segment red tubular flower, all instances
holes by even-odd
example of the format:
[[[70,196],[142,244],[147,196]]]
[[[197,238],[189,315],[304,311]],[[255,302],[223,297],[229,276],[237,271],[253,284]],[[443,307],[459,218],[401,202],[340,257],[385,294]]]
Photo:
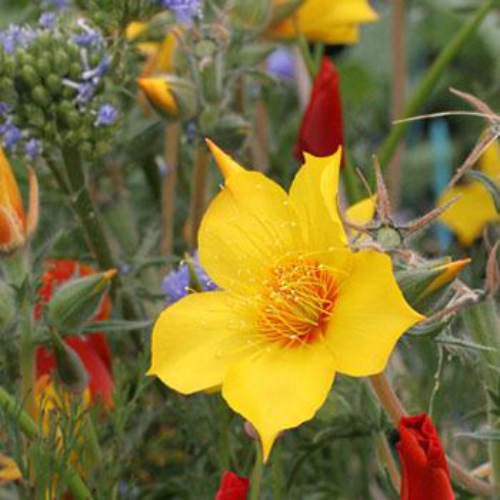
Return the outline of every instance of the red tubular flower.
[[[308,153],[318,156],[331,156],[343,142],[342,107],[340,92],[340,82],[339,73],[329,58],[324,56],[320,69],[314,81],[312,92],[307,108],[302,120],[294,153],[298,160],[303,161],[303,154]]]
[[[101,332],[85,336],[65,337],[64,341],[77,353],[89,376],[89,382],[88,389],[90,393],[91,400],[99,400],[107,408],[112,408],[112,398],[113,382],[111,353],[105,336]],[[49,302],[56,287],[75,277],[87,276],[97,271],[84,264],[69,260],[49,260],[46,271],[41,278],[42,285],[39,290],[40,301],[35,307],[35,315],[38,319],[41,314],[41,307]],[[52,372],[56,369],[56,360],[53,351],[41,346],[36,350],[36,380],[45,375],[52,376]],[[103,300],[99,309],[93,319],[95,321],[103,321],[109,318],[111,306],[110,298],[106,296]]]
[[[214,500],[246,500],[250,484],[249,479],[241,477],[230,471],[226,471],[223,475],[217,492]]]
[[[401,500],[453,500],[455,497],[452,489],[445,455],[437,433],[429,417],[425,412],[419,415],[401,418],[399,424],[400,440],[396,445],[402,464],[402,471]]]

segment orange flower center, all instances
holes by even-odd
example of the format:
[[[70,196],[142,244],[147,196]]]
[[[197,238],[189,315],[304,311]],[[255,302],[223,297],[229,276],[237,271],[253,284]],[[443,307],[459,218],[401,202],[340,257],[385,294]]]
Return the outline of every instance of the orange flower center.
[[[270,278],[265,282],[257,323],[258,328],[270,340],[282,343],[287,346],[306,344],[315,341],[325,332],[325,328],[333,311],[337,296],[338,289],[334,275],[325,265],[313,260],[298,259],[291,262],[279,265],[272,269]]]

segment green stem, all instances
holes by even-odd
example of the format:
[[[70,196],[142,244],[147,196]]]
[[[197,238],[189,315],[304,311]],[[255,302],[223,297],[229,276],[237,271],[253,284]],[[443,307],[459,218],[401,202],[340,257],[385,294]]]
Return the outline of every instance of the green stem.
[[[62,151],[64,160],[67,179],[69,187],[71,192],[70,197],[71,204],[81,223],[87,242],[99,265],[103,269],[110,269],[115,267],[113,257],[100,221],[97,215],[87,184],[84,173],[81,159],[79,153],[74,149],[65,149]]]
[[[256,441],[255,447],[256,447],[255,461],[254,466],[252,473],[251,479],[251,483],[250,500],[260,500],[260,494],[261,486],[263,475],[263,458],[262,451],[260,443]]]
[[[481,344],[496,350],[483,350],[479,352],[481,359],[481,369],[485,390],[498,391],[499,384],[498,367],[500,365],[500,323],[497,309],[494,298],[490,296],[480,303],[471,307],[465,311],[464,316],[465,323],[473,337],[474,341]],[[500,442],[496,441],[489,441],[489,448],[490,461],[492,465],[493,479],[496,498],[500,498]],[[487,406],[489,427],[495,430],[500,430],[500,419],[497,414],[498,409],[487,391]]]
[[[79,219],[87,241],[88,246],[94,255],[101,269],[106,270],[116,268],[116,263],[113,256],[103,228],[94,205],[86,180],[80,155],[75,149],[63,149],[62,151],[67,181],[67,186],[70,192],[69,197],[73,209]],[[121,296],[123,307],[123,312],[126,319],[138,319],[139,315],[137,311],[136,305],[133,300],[127,293],[123,291],[123,284],[120,276],[116,276],[114,280],[114,286],[111,291],[122,290]],[[60,188],[65,189],[63,184]]]
[[[21,290],[20,309],[21,316],[19,325],[20,345],[21,393],[23,404],[26,410],[30,415],[34,414],[35,403],[34,401],[35,365],[35,349],[33,339],[33,309],[29,297],[28,286],[27,288],[29,275],[26,248],[25,246],[12,254],[4,258],[2,266],[9,283],[13,286]]]
[[[20,409],[14,398],[2,387],[0,387],[0,406],[6,414],[16,422],[23,434],[30,439],[36,439],[40,437],[40,433],[39,428],[35,422],[28,413]],[[74,468],[70,465],[66,463],[66,468],[61,477],[75,500],[92,500],[92,494],[80,477]]]
[[[469,21],[459,30],[442,51],[420,81],[410,99],[404,107],[403,115],[399,119],[409,118],[417,114],[432,92],[437,82],[448,66],[464,45],[475,31],[494,4],[496,0],[485,0],[483,4]],[[394,125],[390,133],[378,151],[377,156],[383,169],[385,169],[393,156],[409,125],[408,121]]]
[[[297,37],[296,39],[298,47],[304,61],[305,65],[312,80],[314,80],[316,76],[317,71],[317,67],[309,49],[307,40],[301,32],[297,30]]]
[[[350,205],[360,200],[364,196],[360,187],[359,180],[356,174],[355,167],[352,161],[352,157],[348,154],[347,150],[344,150],[344,165],[341,171],[343,175],[344,184],[347,201],[349,206]]]
[[[281,443],[276,443],[274,447],[273,455],[272,468],[272,482],[273,500],[284,500],[285,486],[283,464],[283,455]]]

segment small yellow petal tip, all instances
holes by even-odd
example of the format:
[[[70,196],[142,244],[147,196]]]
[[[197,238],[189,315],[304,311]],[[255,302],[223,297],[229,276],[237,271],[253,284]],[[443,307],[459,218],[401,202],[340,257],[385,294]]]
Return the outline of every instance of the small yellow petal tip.
[[[115,269],[111,269],[103,273],[103,277],[104,279],[109,281],[117,274],[117,270]]]
[[[230,176],[241,172],[245,170],[242,166],[238,164],[235,160],[221,149],[212,141],[208,138],[205,139],[207,145],[215,160],[219,169],[225,180],[227,180]]]

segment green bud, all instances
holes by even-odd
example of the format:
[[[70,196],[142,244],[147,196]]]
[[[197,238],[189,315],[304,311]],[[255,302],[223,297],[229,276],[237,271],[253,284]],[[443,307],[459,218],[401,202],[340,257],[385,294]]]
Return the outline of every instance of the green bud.
[[[75,62],[70,65],[69,70],[69,78],[73,80],[78,81],[81,77],[82,69],[80,64],[76,62]]]
[[[46,57],[41,57],[41,58],[37,60],[35,66],[40,76],[44,77],[45,78],[50,74],[51,70],[51,65],[49,59]]]
[[[77,331],[82,325],[92,320],[96,313],[104,296],[108,291],[111,279],[116,273],[115,269],[103,273],[99,273],[73,280],[60,287],[53,296],[48,305],[48,317],[51,323],[56,326],[59,330],[71,332]]]
[[[30,66],[34,66],[36,59],[30,54],[23,50],[16,52],[16,55],[17,63],[21,65]]]
[[[376,239],[382,246],[385,250],[390,251],[394,250],[400,247],[402,243],[402,238],[398,231],[391,227],[385,226],[380,228],[377,232]]]
[[[13,291],[11,287],[6,282],[2,280],[0,283],[0,334],[3,329],[11,323],[15,316],[16,311],[15,304],[15,296]]]
[[[238,63],[243,67],[248,67],[255,66],[264,61],[276,48],[271,45],[260,44],[256,45],[245,46],[240,49],[236,55]]]
[[[32,126],[42,129],[45,123],[45,115],[43,111],[40,107],[33,105],[28,105],[24,108],[28,123]]]
[[[40,84],[40,78],[38,74],[32,66],[23,66],[20,72],[20,75],[23,81],[30,87],[34,87]]]
[[[46,86],[49,91],[53,96],[57,96],[61,92],[62,86],[61,80],[59,76],[55,74],[51,74],[47,76],[46,81]]]
[[[217,46],[214,41],[210,40],[202,40],[196,44],[194,50],[196,55],[199,59],[203,59],[208,57],[212,57],[216,54],[217,50]]]
[[[230,12],[230,18],[233,24],[238,28],[250,31],[263,31],[269,23],[271,16],[271,2],[268,0],[253,0],[250,2],[247,0],[236,0]]]
[[[51,329],[51,335],[52,345],[56,360],[56,369],[58,377],[65,387],[71,391],[77,393],[83,392],[88,385],[89,379],[88,374],[80,358],[72,347],[65,343],[55,331]]]
[[[49,95],[47,91],[43,86],[39,85],[36,86],[36,87],[32,89],[31,94],[33,101],[37,104],[41,106],[47,106],[50,104],[51,100]]]
[[[243,144],[250,134],[251,126],[249,122],[245,120],[242,116],[234,113],[224,113],[215,123],[215,127],[211,130],[206,130],[217,144],[224,149],[228,149],[232,150],[241,148]]]
[[[15,89],[10,78],[5,77],[0,79],[0,101],[4,101],[10,104],[16,103],[17,98],[17,94]]]
[[[224,58],[222,53],[216,53],[211,61],[203,62],[200,66],[200,74],[202,86],[202,93],[206,100],[211,103],[217,103],[222,100],[223,92]]]
[[[58,74],[62,76],[67,74],[70,70],[70,59],[66,52],[62,50],[57,50],[54,54],[54,68]]]

